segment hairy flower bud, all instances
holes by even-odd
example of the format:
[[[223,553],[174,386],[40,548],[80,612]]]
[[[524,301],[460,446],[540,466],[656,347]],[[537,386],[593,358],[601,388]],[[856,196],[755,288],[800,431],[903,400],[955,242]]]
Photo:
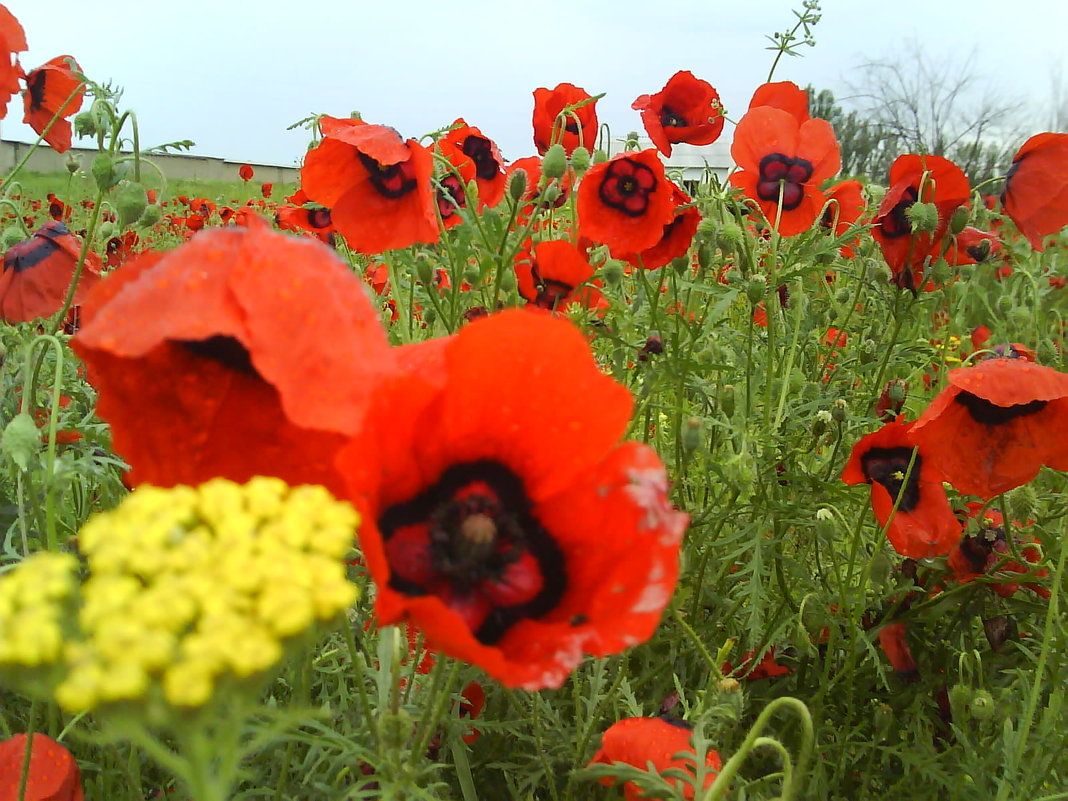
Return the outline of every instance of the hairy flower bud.
[[[559,179],[565,174],[567,167],[567,152],[562,144],[557,143],[551,146],[545,154],[542,160],[541,168],[543,176],[549,179]]]
[[[905,212],[910,224],[913,233],[932,233],[937,229],[939,221],[937,208],[934,204],[917,202],[908,207]]]
[[[970,210],[964,206],[960,206],[952,213],[949,223],[949,231],[954,236],[961,233],[968,223],[970,215]]]
[[[127,182],[120,185],[116,193],[114,204],[117,215],[117,221],[120,227],[127,227],[138,221],[148,206],[148,197],[144,186],[135,182]]]
[[[591,153],[585,147],[579,146],[573,152],[571,156],[570,163],[572,168],[578,176],[581,176],[585,171],[589,169],[591,162]]]
[[[507,187],[509,195],[513,200],[518,202],[523,196],[526,190],[528,174],[524,169],[520,168],[515,170],[508,179]]]

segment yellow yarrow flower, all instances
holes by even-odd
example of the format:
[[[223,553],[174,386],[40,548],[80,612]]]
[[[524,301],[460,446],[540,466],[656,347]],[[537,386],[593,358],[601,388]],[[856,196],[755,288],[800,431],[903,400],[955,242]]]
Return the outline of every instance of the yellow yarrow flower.
[[[67,616],[66,603],[73,595],[75,587],[74,571],[77,565],[76,559],[68,554],[38,553],[26,559],[14,569],[0,577],[0,667],[36,667],[56,662],[61,656],[63,640],[62,622]]]

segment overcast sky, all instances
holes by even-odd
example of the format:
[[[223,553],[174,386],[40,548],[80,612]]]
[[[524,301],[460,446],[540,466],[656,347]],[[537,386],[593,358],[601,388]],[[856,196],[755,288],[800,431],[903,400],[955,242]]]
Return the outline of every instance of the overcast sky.
[[[285,127],[313,112],[344,116],[357,109],[366,121],[390,125],[406,136],[418,136],[444,126],[461,116],[498,142],[508,160],[534,153],[531,135],[532,90],[566,81],[607,96],[598,103],[600,119],[612,126],[614,137],[640,127],[640,117],[629,106],[639,94],[658,92],[673,73],[686,68],[718,88],[731,118],[744,112],[753,89],[765,80],[772,60],[765,35],[792,27],[800,0],[677,0],[673,3],[585,0],[468,0],[231,1],[185,0],[167,5],[134,0],[2,0],[25,28],[30,50],[20,58],[27,71],[56,55],[74,55],[91,78],[125,87],[123,106],[137,112],[143,145],[192,138],[197,153],[241,161],[288,165],[297,163],[307,144],[308,132]],[[1046,125],[1040,106],[1049,100],[1052,74],[1064,71],[1068,4],[1061,0],[1028,0],[1012,4],[997,0],[824,0],[814,48],[803,48],[804,58],[784,58],[774,77],[844,93],[852,69],[863,60],[905,54],[912,39],[949,64],[976,55],[976,71],[988,79],[990,91],[1031,102],[1037,131]],[[32,139],[17,97],[0,127],[5,138]]]

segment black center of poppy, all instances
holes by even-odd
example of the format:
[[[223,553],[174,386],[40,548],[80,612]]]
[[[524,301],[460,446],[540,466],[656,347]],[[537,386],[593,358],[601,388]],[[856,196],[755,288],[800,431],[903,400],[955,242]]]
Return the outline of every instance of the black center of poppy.
[[[215,335],[202,340],[176,340],[178,344],[197,356],[215,361],[235,371],[245,375],[260,377],[251,360],[250,354],[246,347],[234,337],[222,335]]]
[[[962,391],[954,397],[954,401],[964,406],[973,420],[978,423],[990,426],[997,426],[1011,421],[1018,418],[1038,413],[1048,404],[1046,400],[1037,400],[1026,403],[1007,406],[1000,406],[971,393]]]
[[[331,210],[326,208],[316,208],[308,210],[308,224],[311,228],[318,229],[324,229],[330,227],[332,223],[332,219]]]
[[[919,479],[921,468],[921,458],[918,452],[913,460],[913,449],[908,447],[882,448],[877,447],[869,449],[861,458],[862,471],[869,482],[877,482],[885,488],[893,500],[902,495],[898,509],[907,513],[916,508],[920,501],[919,494]],[[912,468],[906,485],[905,479],[911,461]]]
[[[391,572],[389,587],[408,596],[434,595],[471,622],[474,637],[482,644],[493,645],[519,620],[543,616],[557,606],[566,586],[563,555],[554,539],[534,515],[521,480],[510,469],[495,461],[481,460],[453,465],[443,472],[436,482],[411,500],[389,506],[378,520]]]
[[[685,118],[678,114],[666,105],[661,108],[660,115],[660,122],[663,127],[668,128],[680,128],[687,127],[688,124]]]
[[[533,281],[537,291],[533,304],[538,307],[554,311],[574,290],[574,286],[566,282],[557,279],[545,278],[539,272],[536,262],[531,267]]]
[[[912,226],[906,214],[907,210],[918,200],[918,191],[911,186],[906,188],[901,199],[895,204],[887,215],[883,217],[880,223],[883,236],[891,239],[912,234]]]
[[[610,162],[599,189],[599,197],[604,204],[621,212],[630,217],[639,217],[645,214],[649,203],[649,195],[656,190],[658,181],[654,172],[643,163],[625,158]]]
[[[773,153],[765,156],[760,160],[757,184],[757,195],[761,200],[779,203],[780,191],[782,197],[781,206],[783,210],[788,211],[798,208],[804,196],[803,184],[811,178],[813,167],[810,161],[800,158],[786,156],[780,153]]]
[[[383,196],[390,199],[397,199],[414,190],[416,186],[415,170],[409,161],[403,161],[395,164],[385,165],[357,150],[357,156],[366,170],[373,186]]]
[[[43,108],[45,97],[45,85],[48,71],[44,69],[40,69],[31,73],[26,82],[26,85],[30,100],[30,111],[37,111]]]
[[[501,166],[493,154],[492,143],[488,138],[475,135],[469,135],[464,140],[461,146],[462,152],[473,160],[476,168],[476,177],[482,180],[492,180],[500,174]]]
[[[439,212],[443,220],[448,219],[456,214],[458,209],[466,206],[466,195],[463,184],[455,174],[450,173],[439,178],[438,183],[437,200]]]

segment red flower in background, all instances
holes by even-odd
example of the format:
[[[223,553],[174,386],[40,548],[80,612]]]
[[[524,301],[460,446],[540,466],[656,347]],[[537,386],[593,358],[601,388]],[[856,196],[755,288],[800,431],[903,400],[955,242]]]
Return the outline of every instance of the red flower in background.
[[[696,779],[694,771],[696,756],[691,740],[693,726],[669,715],[653,718],[626,718],[615,723],[604,732],[599,750],[594,755],[589,764],[610,764],[619,762],[647,770],[650,762],[657,773],[661,774],[670,769],[679,769],[688,774],[692,781]],[[706,755],[705,765],[708,770],[702,788],[708,790],[723,765],[717,751],[709,750]],[[681,790],[686,799],[694,798],[694,785],[671,777],[665,780]],[[624,785],[625,801],[638,801],[644,797],[640,788],[631,782]],[[610,777],[599,780],[606,786],[614,783]]]
[[[561,83],[553,89],[539,88],[534,91],[534,110],[533,115],[534,143],[539,153],[543,155],[553,143],[560,142],[569,155],[579,146],[593,151],[598,133],[598,120],[596,110],[596,101],[583,89],[568,83]],[[572,110],[560,116],[566,107]],[[571,108],[580,103],[585,103],[577,108]]]
[[[244,164],[239,167],[238,173],[241,180],[248,183],[254,176],[254,169],[248,164]]]
[[[932,463],[958,491],[988,499],[1030,481],[1044,464],[1059,470],[1068,470],[1068,441],[1063,434],[1068,428],[1068,375],[1034,363],[1022,355],[984,359],[973,366],[954,369],[948,375],[949,385],[935,398],[913,426],[912,435]]]
[[[642,95],[633,102],[632,108],[640,112],[645,129],[656,148],[666,156],[671,156],[673,144],[682,143],[697,145],[707,145],[716,141],[721,134],[724,122],[722,106],[718,92],[707,82],[697,78],[690,71],[680,71],[671,78],[660,92],[654,95]]]
[[[78,64],[71,56],[59,56],[27,74],[24,96],[25,115],[23,121],[34,129],[58,153],[66,152],[71,146],[71,125],[67,118],[80,111],[85,87],[73,71],[80,71]]]
[[[899,621],[884,625],[878,632],[879,644],[895,672],[898,676],[907,681],[915,681],[919,680],[918,668],[906,639],[907,629],[905,622]]]
[[[360,535],[365,560],[377,585],[376,614],[383,625],[406,620],[423,630],[428,647],[478,665],[506,685],[534,689],[559,686],[586,653],[603,656],[642,641],[651,635],[675,586],[679,545],[688,518],[668,505],[666,473],[653,450],[636,442],[618,444],[632,411],[629,392],[600,371],[582,334],[566,320],[519,309],[477,319],[431,349],[378,393],[375,407],[391,424],[363,428],[337,459],[364,519]],[[487,365],[493,365],[493,382],[485,381]],[[425,371],[428,357],[438,368]]]
[[[261,186],[261,193],[263,198],[268,199],[272,196],[274,187],[272,182],[264,182]]]
[[[0,319],[10,323],[25,322],[57,313],[62,306],[76,267],[82,244],[61,221],[51,221],[35,232],[31,238],[12,246],[4,255],[3,273],[0,277]],[[87,255],[74,300],[76,304],[80,303],[98,279],[101,265],[98,257],[90,251]]]
[[[594,271],[586,258],[579,249],[566,240],[553,240],[538,243],[530,250],[522,251],[516,258],[515,269],[519,294],[531,304],[549,310],[561,310],[581,298],[576,295],[576,289],[591,279]]]
[[[496,144],[482,134],[478,128],[467,125],[461,117],[453,122],[454,127],[445,134],[441,141],[455,145],[462,157],[474,166],[474,179],[478,187],[479,209],[488,206],[496,206],[503,197],[507,178],[504,168],[504,163]],[[449,160],[456,166],[460,166],[463,160],[456,157],[458,161]]]
[[[968,503],[967,519],[979,521],[978,531],[973,534],[967,532],[949,554],[947,562],[958,582],[967,583],[997,568],[1004,572],[1022,574],[1031,572],[1041,558],[1040,551],[1034,546],[1039,543],[1033,538],[1026,544],[1017,536],[1017,549],[1029,564],[1025,566],[1010,558],[1012,553],[1007,541],[1008,534],[1002,513],[995,509],[984,509],[979,503]],[[990,584],[991,590],[1003,597],[1009,597],[1019,590],[1021,585],[1017,582],[998,582]],[[1022,585],[1044,599],[1050,599],[1051,592],[1046,588],[1033,582]],[[1039,577],[1049,576],[1049,569],[1041,568],[1034,574]]]
[[[241,482],[257,475],[279,476],[292,484],[321,483],[337,493],[342,487],[332,459],[347,435],[362,424],[372,387],[395,359],[360,280],[330,251],[315,241],[272,232],[263,221],[253,217],[248,228],[213,228],[173,251],[141,255],[101,282],[85,303],[85,325],[72,342],[99,394],[98,412],[111,426],[115,449],[131,465],[130,482],[166,486],[201,483],[217,475]]]
[[[844,483],[852,485],[866,483],[871,484],[871,504],[878,523],[887,529],[887,537],[897,552],[910,558],[927,558],[947,554],[959,537],[959,524],[950,509],[941,478],[925,449],[918,449],[910,434],[916,423],[905,423],[900,417],[858,441],[841,476]],[[896,513],[892,513],[900,495]]]
[[[580,235],[602,244],[617,252],[636,253],[653,246],[662,238],[665,226],[669,224],[674,216],[673,185],[666,177],[663,165],[654,149],[625,153],[592,167],[579,185],[577,203]]]
[[[459,212],[467,207],[467,185],[476,178],[476,166],[474,161],[465,155],[459,145],[442,139],[434,144],[434,148],[448,165],[435,177],[438,212],[443,227],[447,229],[460,224],[464,218]]]
[[[24,796],[25,801],[83,801],[84,797],[79,768],[75,759],[65,747],[46,735],[37,733],[32,735],[32,745]],[[4,801],[17,801],[22,780],[25,755],[29,739],[26,734],[19,733],[9,739],[0,741],[0,798]]]
[[[522,170],[526,176],[526,184],[521,200],[525,205],[517,216],[519,220],[526,220],[534,211],[534,207],[546,209],[551,208],[559,208],[565,204],[569,198],[574,180],[574,172],[569,169],[554,184],[560,191],[552,201],[547,200],[543,195],[540,185],[541,179],[541,159],[535,155],[515,160],[508,168],[508,176],[513,175],[517,170]]]
[[[319,145],[307,153],[301,172],[302,189],[309,199],[331,209],[332,222],[351,248],[369,254],[436,241],[438,237],[438,225],[432,181],[433,166],[431,153],[413,140],[403,141],[393,129],[352,119],[337,119],[324,116],[319,121],[324,138]]]
[[[778,226],[779,234],[792,236],[807,230],[822,212],[826,199],[818,185],[838,172],[840,165],[839,147],[830,124],[823,120],[809,119],[801,123],[788,112],[769,106],[760,106],[750,110],[738,123],[730,153],[741,170],[731,175],[731,183],[759,206],[770,227]]]
[[[1004,212],[1010,217],[1035,250],[1042,251],[1045,238],[1060,231],[1068,222],[1068,133],[1039,133],[1029,138],[1014,156],[1001,197]]]
[[[0,5],[0,119],[6,117],[8,102],[19,90],[19,81],[23,76],[23,72],[16,59],[11,58],[18,53],[26,51],[28,47],[23,27],[5,6]]]
[[[885,259],[893,274],[893,281],[897,286],[915,291],[919,286],[915,270],[922,270],[928,258],[938,257],[952,212],[968,201],[970,190],[968,179],[960,168],[951,161],[940,156],[907,154],[897,158],[892,165],[889,174],[890,186],[878,210],[872,235],[880,245]],[[938,216],[937,226],[933,232],[915,232],[906,212],[916,202],[930,203],[936,207]]]
[[[821,218],[821,225],[830,230],[834,237],[841,237],[857,224],[867,207],[860,182],[855,180],[846,180],[834,185],[826,191],[827,205]],[[855,256],[854,246],[860,239],[855,236],[851,243],[843,245],[839,248],[840,254],[847,259]]]
[[[750,111],[758,107],[767,106],[785,111],[795,118],[800,125],[810,119],[808,93],[789,80],[784,82],[766,83],[758,87],[755,91],[749,106]]]
[[[645,269],[653,269],[667,265],[676,258],[685,256],[688,252],[701,219],[700,212],[686,193],[673,183],[669,183],[674,209],[673,216],[663,228],[661,238],[657,242],[638,253],[621,253],[611,252],[613,256],[627,262],[636,267],[640,266]]]

